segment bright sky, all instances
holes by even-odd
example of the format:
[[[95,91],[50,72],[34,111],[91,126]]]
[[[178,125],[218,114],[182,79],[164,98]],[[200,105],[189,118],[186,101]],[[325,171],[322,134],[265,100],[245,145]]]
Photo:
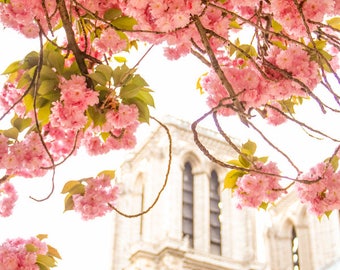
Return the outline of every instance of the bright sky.
[[[47,201],[38,203],[28,198],[30,196],[42,198],[50,192],[50,175],[42,179],[15,179],[15,184],[20,196],[12,217],[0,219],[0,244],[7,238],[28,237],[44,233],[49,235],[47,242],[59,250],[63,258],[60,262],[58,269],[68,270],[81,269],[90,269],[111,270],[112,239],[112,216],[109,215],[103,218],[98,218],[93,221],[82,222],[78,214],[71,212],[63,213],[63,197],[60,192],[65,181],[95,175],[102,170],[119,168],[122,153],[114,153],[110,156],[90,158],[84,153],[73,158],[57,169],[55,194]],[[146,57],[139,68],[140,72],[144,71],[142,75],[150,85],[151,88],[157,91],[154,95],[157,109],[161,114],[169,114],[187,120],[194,120],[201,112],[196,109],[204,105],[204,100],[195,89],[197,79],[205,70],[197,68],[197,62],[188,59],[177,62],[168,62],[160,61],[163,53],[158,49],[153,49],[150,55]],[[12,31],[1,29],[0,36],[2,41],[0,45],[0,73],[12,62],[21,59],[30,51],[39,47],[39,40],[27,40]],[[144,47],[137,57],[136,62],[143,53]],[[135,62],[132,62],[128,65],[133,66]]]
[[[21,196],[12,217],[0,219],[0,243],[7,238],[28,237],[43,233],[49,234],[48,242],[59,250],[63,258],[60,262],[58,269],[68,270],[81,269],[86,270],[90,269],[111,270],[112,234],[112,219],[110,215],[93,221],[82,222],[77,214],[70,212],[63,214],[63,197],[59,195],[61,189],[65,181],[94,175],[101,170],[118,168],[121,160],[121,153],[108,156],[91,159],[85,154],[81,154],[71,160],[57,170],[55,193],[49,201],[38,203],[28,199],[30,195],[40,199],[50,192],[50,178],[38,179],[20,179],[14,180]],[[192,57],[180,60],[176,62],[163,61],[160,49],[154,49],[141,64],[139,70],[155,92],[154,95],[157,111],[162,114],[169,114],[188,121],[193,121],[207,111],[204,98],[200,96],[195,88],[197,79],[200,75],[206,71],[205,67]],[[317,161],[328,155],[323,153],[327,146],[317,144],[310,146],[308,136],[298,137],[291,127],[282,126],[273,133],[273,139],[279,143],[285,142],[283,146],[288,148],[297,158],[299,165],[309,167],[307,160]],[[9,31],[1,30],[0,35],[2,41],[0,45],[0,71],[2,71],[13,61],[20,59],[33,48],[37,48],[39,41],[24,41],[23,37]],[[224,122],[225,130],[236,136],[246,140],[250,134],[248,129],[242,127],[235,128],[235,118]],[[324,116],[311,118],[310,114],[316,109],[312,107],[303,111],[309,118],[322,123],[322,126],[331,126],[334,133],[339,133],[339,126]],[[297,145],[303,148],[296,149]],[[332,153],[331,149],[328,154]]]

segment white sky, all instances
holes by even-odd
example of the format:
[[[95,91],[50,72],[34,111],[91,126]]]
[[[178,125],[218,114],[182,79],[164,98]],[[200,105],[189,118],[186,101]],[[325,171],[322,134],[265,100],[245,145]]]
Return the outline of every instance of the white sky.
[[[104,157],[90,158],[84,154],[79,155],[68,162],[57,170],[55,193],[50,200],[39,204],[27,198],[31,195],[41,199],[48,194],[50,187],[50,181],[49,177],[42,179],[16,179],[15,183],[20,193],[20,199],[11,218],[0,218],[0,244],[5,238],[27,237],[42,233],[49,233],[48,243],[57,248],[63,257],[57,269],[69,270],[80,269],[90,269],[111,270],[110,265],[112,246],[112,221],[110,215],[92,221],[82,222],[79,215],[73,212],[63,213],[63,198],[59,193],[65,181],[93,175],[104,169],[115,169],[119,167],[122,153]],[[200,96],[195,88],[197,79],[206,69],[199,61],[191,57],[174,62],[164,61],[160,49],[155,49],[145,59],[140,66],[139,71],[153,89],[157,112],[161,114],[169,114],[188,121],[193,121],[207,111],[204,98]],[[315,162],[331,154],[333,150],[329,150],[327,155],[322,153],[327,147],[320,144],[315,144],[311,147],[306,135],[301,137],[286,126],[274,130],[273,139],[284,146],[297,157],[298,164],[305,168],[309,168],[307,160]],[[38,41],[24,41],[23,37],[10,31],[0,30],[1,41],[0,46],[0,71],[4,70],[12,61],[19,60],[33,48],[38,46]],[[225,130],[234,136],[247,140],[250,133],[248,129],[241,127],[235,128],[235,118],[224,122]],[[312,108],[303,111],[311,119],[320,123],[322,127],[330,126],[333,132],[339,134],[340,128],[331,117],[328,121],[324,116],[312,118],[308,115],[316,109]],[[263,153],[265,156],[268,149],[264,147]]]
[[[14,182],[19,193],[20,197],[14,210],[14,214],[8,218],[0,218],[0,244],[7,238],[28,237],[46,232],[49,236],[47,242],[58,249],[63,259],[59,263],[58,269],[68,270],[81,269],[92,269],[111,270],[112,238],[112,216],[108,215],[103,218],[98,218],[92,221],[81,222],[80,216],[72,211],[63,214],[63,197],[60,192],[64,183],[69,180],[95,175],[102,170],[118,168],[124,154],[120,152],[103,157],[90,158],[84,153],[73,158],[57,169],[55,194],[47,201],[38,203],[28,198],[30,196],[42,198],[50,192],[50,180],[49,176],[39,179],[15,179]],[[142,63],[139,70],[141,73],[145,66],[149,67],[142,75],[153,89],[158,91],[154,95],[158,113],[163,114],[170,114],[179,118],[193,120],[199,116],[199,107],[204,106],[204,100],[195,88],[197,77],[202,74],[204,69],[197,68],[197,63],[183,59],[179,62],[165,62],[161,60],[162,55],[161,51],[156,49]],[[12,62],[22,59],[26,54],[39,46],[39,40],[26,40],[20,35],[12,31],[0,29],[0,36],[0,73]],[[131,62],[128,66],[132,66],[136,62]],[[197,101],[202,104],[197,107]]]

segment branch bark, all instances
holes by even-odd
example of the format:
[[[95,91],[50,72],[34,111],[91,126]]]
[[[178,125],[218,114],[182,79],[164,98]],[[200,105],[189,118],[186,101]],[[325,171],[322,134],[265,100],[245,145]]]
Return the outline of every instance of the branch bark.
[[[87,87],[89,88],[93,88],[93,83],[91,79],[87,76],[89,74],[88,71],[85,61],[86,56],[85,55],[80,49],[76,41],[75,35],[72,26],[72,22],[70,17],[64,0],[56,0],[57,4],[57,8],[58,8],[63,25],[64,30],[65,30],[68,43],[68,49],[70,49],[73,53],[76,59],[76,61],[80,70],[80,71],[86,78]]]

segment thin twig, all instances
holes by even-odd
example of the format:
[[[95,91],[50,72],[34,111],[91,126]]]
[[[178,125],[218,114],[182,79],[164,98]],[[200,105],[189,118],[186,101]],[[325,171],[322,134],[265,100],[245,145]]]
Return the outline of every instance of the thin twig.
[[[109,205],[119,214],[127,218],[135,218],[143,215],[147,213],[155,206],[164,190],[167,185],[172,161],[172,139],[169,128],[163,123],[158,120],[154,117],[150,115],[150,118],[157,122],[166,132],[168,137],[169,144],[168,149],[168,161],[167,170],[165,176],[164,182],[155,199],[151,205],[145,210],[135,214],[127,214],[118,209],[114,206],[110,204]]]

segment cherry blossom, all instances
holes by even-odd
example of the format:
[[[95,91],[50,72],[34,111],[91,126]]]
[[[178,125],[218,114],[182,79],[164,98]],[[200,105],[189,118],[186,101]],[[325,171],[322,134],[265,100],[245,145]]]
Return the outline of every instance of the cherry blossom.
[[[279,171],[276,164],[272,162],[265,164],[257,162],[256,167],[259,171],[265,173],[272,174],[275,176],[258,173],[252,173],[246,174],[238,179],[236,184],[237,188],[234,194],[237,204],[237,208],[250,207],[259,207],[263,203],[271,203],[278,199],[285,192],[279,183],[279,178],[274,175],[279,175]]]
[[[81,194],[77,194],[73,195],[74,206],[74,210],[82,215],[82,219],[87,220],[102,216],[113,209],[110,207],[115,205],[118,195],[118,186],[112,185],[111,180],[108,176],[100,175],[95,178],[91,178],[86,181],[85,191],[83,195]]]
[[[306,203],[308,205],[308,209],[313,213],[319,216],[334,209],[340,209],[340,193],[339,195],[340,187],[340,171],[336,172],[334,170],[330,164],[320,163],[310,169],[310,171],[302,175],[301,175],[300,179],[312,182],[310,184],[298,183],[295,184],[295,188],[297,192],[302,203]]]
[[[42,242],[36,237],[32,237],[29,239],[24,239],[20,238],[14,239],[9,239],[4,242],[0,247],[0,270],[38,270],[40,269],[36,262],[38,254],[47,254],[47,247],[46,243]],[[34,246],[34,251],[30,251],[27,249],[27,245],[31,245]]]
[[[17,202],[18,196],[14,187],[11,183],[7,181],[7,182],[0,184],[0,216],[5,217],[11,216],[16,200]]]

